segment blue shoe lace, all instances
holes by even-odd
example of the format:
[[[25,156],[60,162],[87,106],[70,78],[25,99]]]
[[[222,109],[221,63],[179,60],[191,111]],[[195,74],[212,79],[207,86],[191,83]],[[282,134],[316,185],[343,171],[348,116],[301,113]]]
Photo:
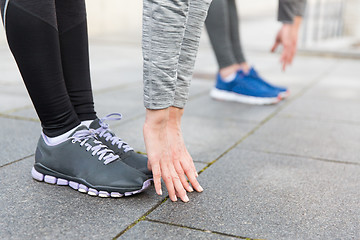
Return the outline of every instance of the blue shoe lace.
[[[252,67],[249,72],[248,75],[250,77],[267,86],[271,88],[273,88],[277,89],[277,90],[282,92],[287,91],[287,88],[282,86],[277,86],[270,83],[264,80],[253,67]]]

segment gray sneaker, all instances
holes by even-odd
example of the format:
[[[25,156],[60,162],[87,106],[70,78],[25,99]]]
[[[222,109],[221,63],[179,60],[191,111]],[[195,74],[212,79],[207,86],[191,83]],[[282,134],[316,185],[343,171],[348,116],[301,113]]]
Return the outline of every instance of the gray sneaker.
[[[101,119],[96,119],[90,124],[89,128],[94,130],[97,137],[101,141],[118,155],[121,157],[121,161],[145,174],[149,180],[153,178],[152,172],[147,167],[148,160],[147,156],[137,153],[128,144],[118,137],[110,130],[109,125],[104,121],[109,120],[121,120],[121,114],[117,113],[112,113]]]
[[[46,143],[46,136],[42,135],[39,140],[36,151],[35,158],[35,164],[32,170],[32,177],[39,181],[44,181],[51,184],[64,185],[69,185],[70,187],[83,193],[87,193],[92,196],[107,197],[118,197],[127,196],[141,192],[145,189],[150,186],[151,182],[146,175],[122,162],[116,154],[95,137],[94,132],[83,126],[79,126],[66,141],[53,146]]]

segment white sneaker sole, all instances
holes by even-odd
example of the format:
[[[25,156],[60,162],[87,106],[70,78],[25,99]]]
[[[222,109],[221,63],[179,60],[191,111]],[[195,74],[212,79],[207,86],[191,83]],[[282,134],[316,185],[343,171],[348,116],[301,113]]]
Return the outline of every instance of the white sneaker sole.
[[[64,179],[48,175],[45,175],[39,172],[33,167],[31,171],[32,176],[35,180],[39,181],[43,181],[47,183],[51,184],[63,186],[69,186],[73,189],[86,194],[86,193],[91,196],[96,196],[105,198],[108,197],[112,197],[116,198],[120,197],[129,196],[143,192],[146,189],[151,185],[151,179],[146,180],[143,184],[142,188],[138,190],[135,191],[122,193],[116,192],[99,191],[95,189],[91,188],[88,187],[82,184]]]
[[[256,97],[239,94],[232,92],[216,89],[218,88],[213,88],[210,93],[210,96],[215,99],[220,100],[238,102],[249,104],[258,105],[264,105],[275,104],[281,101],[281,99],[282,99],[280,95],[276,97]]]
[[[279,94],[281,98],[281,99],[285,99],[289,97],[290,95],[290,91],[288,90],[284,92],[280,92],[280,94]]]

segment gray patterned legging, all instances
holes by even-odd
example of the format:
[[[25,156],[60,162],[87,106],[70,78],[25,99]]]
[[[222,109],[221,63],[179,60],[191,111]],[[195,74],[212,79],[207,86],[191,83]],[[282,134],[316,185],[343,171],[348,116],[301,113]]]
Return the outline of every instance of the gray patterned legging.
[[[144,63],[144,104],[147,109],[163,109],[172,106],[180,108],[184,108],[188,97],[189,88],[198,48],[200,36],[211,0],[144,0],[143,15],[143,38],[142,42]]]

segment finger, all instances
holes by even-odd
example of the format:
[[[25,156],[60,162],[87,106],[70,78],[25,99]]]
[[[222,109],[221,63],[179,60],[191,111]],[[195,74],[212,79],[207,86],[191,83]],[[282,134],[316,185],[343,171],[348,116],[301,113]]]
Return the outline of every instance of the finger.
[[[177,201],[176,192],[175,187],[174,189],[173,178],[171,175],[170,171],[167,168],[166,172],[163,172],[163,179],[165,183],[166,187],[168,191],[169,197],[173,202]]]
[[[179,177],[177,175],[175,171],[176,176],[175,174],[175,177],[173,174],[173,183],[176,191],[176,195],[180,197],[180,199],[184,202],[188,202],[189,200],[188,195],[187,197],[186,191],[183,186],[181,182]]]
[[[288,54],[284,57],[283,66],[283,71],[285,71],[287,66],[290,62],[290,54]]]
[[[179,170],[181,174],[182,171],[182,175],[184,175],[180,164],[179,165],[179,161],[175,161],[174,165],[170,165],[169,167],[170,167],[169,171],[171,176],[171,183],[173,187],[175,190],[175,195],[179,197],[183,202],[188,202],[189,200],[189,199],[184,188],[184,187],[176,170],[176,166]],[[186,178],[185,180],[186,184],[188,184],[186,180]],[[183,177],[185,178],[185,176]]]
[[[276,40],[275,42],[272,48],[271,47],[271,52],[275,52],[275,51],[277,48],[279,44],[278,40],[277,42]]]
[[[194,164],[194,162],[192,158],[187,149],[186,150],[186,158],[188,159],[187,163],[189,163],[190,167],[190,168],[194,173],[197,178],[198,176],[198,174],[196,168]],[[188,166],[182,163],[182,164],[183,169],[186,169],[186,172],[188,172]]]
[[[198,174],[196,168],[194,164],[194,162],[191,156],[188,152],[187,150],[186,154],[187,152],[187,157],[189,158],[190,166],[195,175],[195,177],[198,177]]]
[[[203,190],[203,189],[197,180],[198,174],[195,167],[193,160],[188,152],[187,153],[188,161],[184,162],[182,162],[182,167],[186,176],[187,176],[193,188],[198,192],[202,192]]]
[[[280,61],[282,65],[281,69],[282,67],[282,71],[285,71],[286,69],[287,59],[286,61],[286,56],[285,56],[283,57],[282,57]]]
[[[291,59],[290,62],[291,65],[295,57],[297,49],[295,45],[293,48]]]
[[[186,177],[185,177],[182,165],[180,162],[179,158],[182,158],[182,156],[181,154],[175,155],[173,153],[173,158],[174,168],[176,172],[178,177],[179,177],[180,181],[185,189],[189,192],[192,192],[193,190],[189,183],[187,181]]]
[[[285,71],[287,65],[290,64],[291,60],[292,50],[291,46],[287,44],[288,45],[284,45],[284,50],[282,55],[281,60],[283,67],[282,65],[282,70]]]
[[[179,167],[175,167],[177,173],[181,183],[186,190],[186,191],[191,192],[195,191],[193,189],[188,182],[185,176],[184,172],[181,167],[182,166],[177,166]],[[181,169],[178,169],[179,168]]]
[[[161,172],[160,165],[158,164],[154,164],[154,162],[151,166],[153,174],[153,179],[156,192],[158,195],[162,195],[161,182]]]
[[[187,175],[188,178],[190,182],[194,189],[198,192],[203,192],[203,189],[197,179],[195,175],[191,173]]]
[[[197,180],[196,176],[194,172],[191,168],[185,166],[184,169],[185,173],[189,180],[193,188],[198,192],[202,192],[203,190],[203,189]]]
[[[291,65],[292,61],[294,54],[293,56],[294,53],[293,46],[290,51],[289,49],[289,53],[286,60],[286,65]]]
[[[280,62],[282,66],[283,67],[281,67],[283,71],[285,71],[286,61],[286,54],[287,53],[283,52],[280,58]]]

